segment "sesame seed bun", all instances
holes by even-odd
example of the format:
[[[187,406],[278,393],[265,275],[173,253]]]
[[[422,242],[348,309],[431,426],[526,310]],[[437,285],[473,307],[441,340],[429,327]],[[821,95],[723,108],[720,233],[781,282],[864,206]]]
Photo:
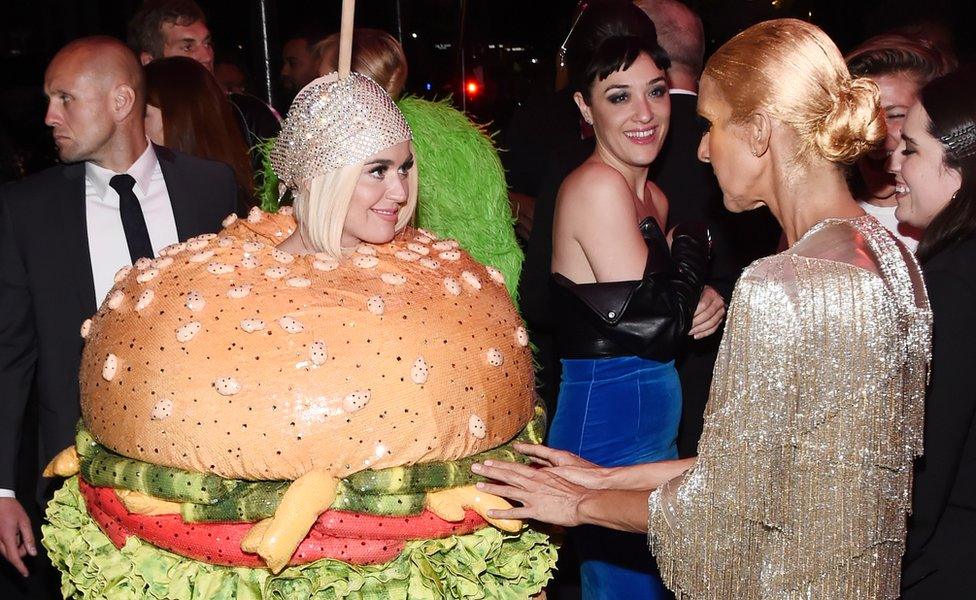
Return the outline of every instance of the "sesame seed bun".
[[[338,478],[361,470],[460,458],[499,446],[514,437],[533,415],[533,374],[527,336],[498,272],[477,263],[452,241],[409,228],[387,245],[363,245],[337,262],[322,255],[294,256],[275,249],[296,227],[291,215],[254,212],[247,220],[228,219],[226,230],[170,247],[157,258],[120,271],[115,286],[91,322],[81,327],[86,339],[81,368],[81,403],[84,423],[98,441],[119,454],[143,461],[236,479],[293,480],[313,469],[326,469]]]

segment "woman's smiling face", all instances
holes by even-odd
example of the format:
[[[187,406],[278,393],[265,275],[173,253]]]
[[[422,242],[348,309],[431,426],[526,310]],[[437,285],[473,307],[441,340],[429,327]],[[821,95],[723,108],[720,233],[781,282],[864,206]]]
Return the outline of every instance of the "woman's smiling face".
[[[897,205],[896,216],[899,221],[920,228],[925,228],[945,207],[961,186],[961,176],[959,171],[945,166],[945,145],[929,132],[930,118],[921,103],[917,102],[908,110],[901,134],[901,142],[891,157],[890,168],[895,177]]]
[[[395,234],[400,208],[408,200],[409,188],[407,181],[410,170],[415,167],[410,141],[405,141],[380,152],[366,160],[353,194],[344,223],[341,241],[342,248],[354,247],[361,242],[381,244],[391,241]]]
[[[586,104],[581,94],[576,93],[576,101],[585,118],[592,123],[597,142],[616,159],[630,166],[645,167],[652,163],[659,153],[667,132],[670,115],[670,99],[664,71],[657,67],[652,58],[645,53],[641,53],[627,69],[613,72],[604,80],[595,79],[590,90],[590,104]]]

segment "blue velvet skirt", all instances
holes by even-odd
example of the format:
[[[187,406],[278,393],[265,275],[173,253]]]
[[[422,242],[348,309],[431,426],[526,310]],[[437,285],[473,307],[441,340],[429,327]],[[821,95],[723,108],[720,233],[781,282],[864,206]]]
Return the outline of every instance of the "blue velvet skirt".
[[[562,359],[563,370],[556,413],[549,432],[548,445],[571,451],[601,466],[619,466],[677,458],[676,440],[681,411],[681,387],[673,362],[663,363],[635,357],[618,357],[599,359]],[[583,600],[624,599],[642,600],[672,597],[662,584],[644,535],[619,532],[593,526],[582,526],[571,532],[580,559]]]

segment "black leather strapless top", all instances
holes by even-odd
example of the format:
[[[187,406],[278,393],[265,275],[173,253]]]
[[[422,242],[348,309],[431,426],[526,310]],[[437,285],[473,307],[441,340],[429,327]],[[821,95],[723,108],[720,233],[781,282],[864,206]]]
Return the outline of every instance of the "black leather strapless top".
[[[636,356],[662,362],[673,360],[685,342],[704,285],[710,245],[707,229],[700,223],[682,224],[675,228],[670,251],[665,236],[653,218],[646,218],[639,227],[649,250],[642,280],[577,284],[557,272],[551,276],[551,294],[555,320],[556,351],[560,358],[590,358]]]

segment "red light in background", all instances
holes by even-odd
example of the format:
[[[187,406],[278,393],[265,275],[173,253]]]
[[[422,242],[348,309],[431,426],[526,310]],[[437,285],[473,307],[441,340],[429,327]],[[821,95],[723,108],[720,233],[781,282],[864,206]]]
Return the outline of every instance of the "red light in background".
[[[473,80],[469,80],[465,85],[465,90],[469,96],[473,96],[477,95],[480,91],[480,86],[477,81]]]

